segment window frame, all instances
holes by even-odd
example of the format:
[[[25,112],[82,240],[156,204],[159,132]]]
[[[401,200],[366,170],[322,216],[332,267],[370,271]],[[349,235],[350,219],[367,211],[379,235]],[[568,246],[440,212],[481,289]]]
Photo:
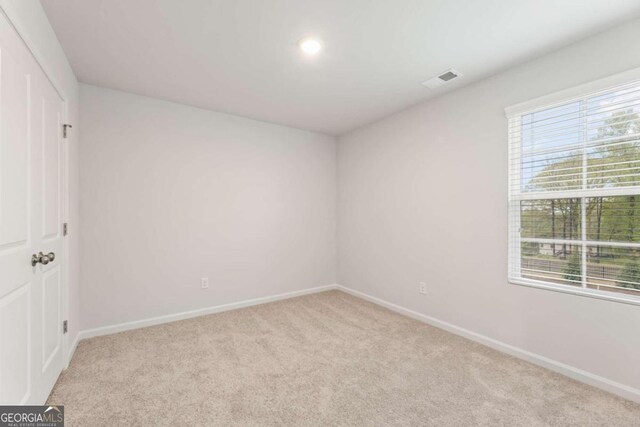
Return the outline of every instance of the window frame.
[[[507,185],[508,203],[507,221],[508,231],[508,261],[508,284],[523,286],[634,305],[640,305],[640,296],[620,294],[612,292],[560,284],[553,284],[548,282],[521,277],[521,239],[513,237],[513,227],[521,225],[520,218],[520,202],[527,199],[536,200],[536,196],[549,199],[548,193],[529,193],[524,197],[519,197],[513,201],[512,187],[514,179],[511,172],[512,158],[515,149],[520,149],[513,143],[511,130],[514,122],[519,126],[517,122],[523,115],[548,109],[597,95],[625,84],[640,83],[640,67],[624,72],[517,104],[505,108],[505,114],[507,121],[508,157],[507,161],[508,181]],[[573,197],[584,199],[590,197],[588,190],[559,191],[555,198]],[[581,240],[565,240],[564,243],[579,245],[582,249],[589,245],[590,241],[586,239],[584,227]],[[607,190],[607,196],[629,195],[630,189],[617,187]],[[582,268],[586,268],[586,252],[581,250],[581,262]],[[607,246],[618,246],[616,242],[600,242]],[[619,246],[634,247],[633,243],[624,243]],[[581,201],[583,216],[586,202]],[[638,189],[634,194],[640,194]]]

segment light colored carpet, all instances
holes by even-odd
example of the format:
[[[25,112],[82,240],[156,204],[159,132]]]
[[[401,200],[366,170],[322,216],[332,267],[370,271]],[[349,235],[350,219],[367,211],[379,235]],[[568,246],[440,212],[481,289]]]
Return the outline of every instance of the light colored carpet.
[[[538,426],[640,425],[640,406],[483,346],[403,316],[336,290],[323,293],[81,341],[69,369],[62,374],[49,399],[50,404],[64,404],[68,426],[131,425],[307,426],[323,425],[336,426],[467,426],[471,425]]]

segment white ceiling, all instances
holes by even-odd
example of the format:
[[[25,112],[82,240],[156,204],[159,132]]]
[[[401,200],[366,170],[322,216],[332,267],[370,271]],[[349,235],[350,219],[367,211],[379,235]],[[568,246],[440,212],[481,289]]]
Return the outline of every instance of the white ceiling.
[[[640,15],[640,1],[635,0],[182,0],[41,0],[79,80],[88,83],[290,126],[332,134],[340,134],[409,106],[427,98],[487,76],[516,63],[539,55],[626,20]],[[305,35],[317,35],[324,40],[325,50],[316,59],[305,58],[297,49],[296,42]],[[465,75],[457,81],[433,91],[421,86],[421,82],[451,67]]]

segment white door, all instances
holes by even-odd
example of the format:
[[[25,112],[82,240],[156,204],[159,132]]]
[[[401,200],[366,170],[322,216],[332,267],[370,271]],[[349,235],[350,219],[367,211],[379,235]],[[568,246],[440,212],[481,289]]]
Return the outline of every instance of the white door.
[[[62,335],[63,260],[62,227],[62,175],[63,159],[62,132],[64,103],[4,15],[0,13],[0,404],[43,404],[64,365],[64,353]],[[32,267],[32,255],[41,253],[45,254],[36,265]],[[50,253],[55,254],[53,261],[47,263]]]

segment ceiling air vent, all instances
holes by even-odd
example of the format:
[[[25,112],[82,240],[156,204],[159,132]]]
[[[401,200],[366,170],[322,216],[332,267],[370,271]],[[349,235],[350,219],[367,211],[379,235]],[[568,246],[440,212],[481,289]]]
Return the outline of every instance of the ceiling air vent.
[[[429,88],[435,88],[445,84],[461,76],[461,73],[453,69],[449,69],[441,74],[426,81],[421,84]]]

